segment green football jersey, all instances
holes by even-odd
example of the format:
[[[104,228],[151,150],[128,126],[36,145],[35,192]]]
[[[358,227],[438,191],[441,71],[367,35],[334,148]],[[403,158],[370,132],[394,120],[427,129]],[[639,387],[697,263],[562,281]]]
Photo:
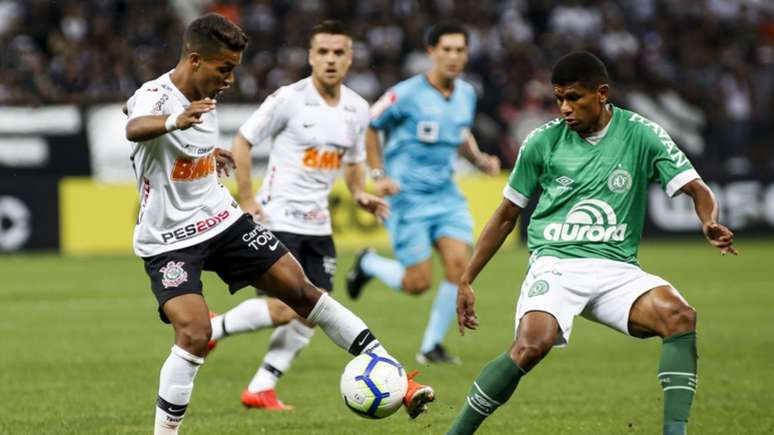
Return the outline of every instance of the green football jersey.
[[[592,144],[568,127],[562,118],[555,119],[536,129],[527,136],[521,148],[514,168],[504,191],[504,196],[517,205],[524,207],[539,185],[543,189],[528,228],[528,247],[534,258],[550,255],[562,258],[602,258],[637,264],[637,254],[645,217],[649,183],[657,181],[669,196],[673,196],[687,183],[699,177],[686,156],[676,145],[662,127],[636,113],[611,106],[612,116],[605,135],[598,143]]]

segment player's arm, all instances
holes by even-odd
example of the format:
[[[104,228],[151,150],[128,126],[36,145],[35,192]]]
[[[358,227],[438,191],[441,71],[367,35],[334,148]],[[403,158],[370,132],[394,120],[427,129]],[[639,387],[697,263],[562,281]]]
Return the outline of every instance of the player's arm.
[[[374,182],[374,187],[377,193],[382,196],[397,194],[400,189],[399,185],[385,174],[383,157],[381,139],[380,141],[379,131],[369,126],[366,131],[365,141],[367,161],[370,168],[370,175]]]
[[[709,187],[700,179],[696,179],[684,185],[680,190],[691,197],[694,203],[694,207],[697,215],[702,224],[702,230],[709,243],[720,249],[722,254],[730,253],[734,255],[738,255],[738,251],[732,246],[734,234],[725,226],[717,222],[718,216],[718,207],[714,195]]]
[[[474,310],[475,296],[472,285],[475,279],[498,250],[515,227],[521,212],[523,208],[504,197],[501,203],[484,228],[477,242],[471,259],[467,265],[460,279],[457,298],[457,316],[460,333],[464,336],[464,328],[475,330],[479,324]]]
[[[238,132],[234,138],[232,146],[232,152],[234,160],[236,164],[235,175],[237,184],[238,196],[242,210],[258,219],[262,219],[262,209],[256,200],[253,192],[251,175],[252,167],[252,161],[251,154],[252,144],[246,140],[242,134]]]
[[[126,128],[126,137],[129,141],[138,142],[150,140],[177,129],[183,130],[202,122],[201,115],[215,109],[216,101],[206,97],[205,99],[192,102],[184,111],[167,115],[151,115],[134,117],[128,121]]]
[[[460,147],[458,152],[462,156],[477,168],[483,172],[491,176],[497,175],[500,171],[500,160],[495,156],[481,152],[476,140],[472,132],[468,132],[466,139]]]
[[[365,179],[366,169],[364,161],[356,163],[345,163],[344,168],[344,174],[346,185],[357,205],[367,211],[375,215],[381,222],[389,216],[389,204],[383,199],[365,192]]]

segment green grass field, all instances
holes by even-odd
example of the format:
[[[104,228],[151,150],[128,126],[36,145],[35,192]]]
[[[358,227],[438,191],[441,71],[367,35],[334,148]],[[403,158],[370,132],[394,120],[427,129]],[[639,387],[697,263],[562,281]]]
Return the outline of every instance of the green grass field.
[[[168,353],[172,338],[171,328],[158,322],[154,302],[140,259],[130,258],[69,258],[30,255],[0,257],[0,434],[138,434],[151,432],[159,369]],[[238,396],[253,374],[265,350],[269,330],[224,340],[200,371],[182,433],[193,434],[444,434],[481,366],[506,348],[513,335],[513,313],[527,257],[523,248],[506,247],[476,282],[481,329],[462,338],[454,331],[447,344],[465,360],[463,366],[423,368],[422,380],[435,386],[438,398],[430,413],[411,422],[403,411],[383,421],[366,421],[349,412],[338,398],[339,374],[350,356],[336,347],[320,331],[279,385],[280,398],[296,406],[295,412],[278,414],[243,409]],[[726,259],[697,238],[695,242],[645,243],[639,257],[644,268],[671,281],[699,312],[700,383],[690,425],[691,434],[774,434],[774,278],[774,241],[739,241],[742,256]],[[660,434],[662,393],[655,375],[660,348],[659,340],[637,341],[578,318],[569,348],[553,350],[544,363],[524,378],[514,397],[481,427],[481,434]],[[350,303],[343,291],[342,278],[352,259],[351,253],[341,253],[336,296],[361,316],[394,355],[411,368],[433,294],[413,299],[393,292],[379,284],[370,284],[360,301]],[[232,298],[214,275],[205,276],[205,294],[213,310],[223,311],[252,294],[246,289]]]

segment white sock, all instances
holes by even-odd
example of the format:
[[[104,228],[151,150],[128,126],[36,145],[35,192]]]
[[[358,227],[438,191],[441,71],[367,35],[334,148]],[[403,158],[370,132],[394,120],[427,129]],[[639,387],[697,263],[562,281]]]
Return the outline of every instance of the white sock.
[[[275,388],[279,378],[288,370],[296,357],[310,342],[315,330],[297,320],[293,320],[289,323],[276,328],[270,339],[268,351],[264,357],[261,365],[248,386],[249,392],[257,392]]]
[[[176,434],[182,421],[193,390],[193,382],[199,367],[203,364],[204,358],[193,355],[174,344],[170,354],[161,369],[154,429],[154,435],[161,435]]]
[[[243,302],[222,315],[217,316],[211,319],[212,334],[211,339],[215,340],[219,340],[225,336],[233,334],[254,331],[273,326],[266,298],[251,298]]]
[[[328,337],[337,345],[354,355],[358,355],[365,351],[380,353],[385,351],[362,320],[326,293],[322,293],[321,297],[306,319],[320,326]]]

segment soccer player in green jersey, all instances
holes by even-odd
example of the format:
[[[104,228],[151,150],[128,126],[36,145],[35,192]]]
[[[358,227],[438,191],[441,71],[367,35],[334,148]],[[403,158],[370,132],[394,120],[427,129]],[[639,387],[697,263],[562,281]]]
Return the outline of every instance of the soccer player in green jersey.
[[[515,392],[519,380],[547,355],[552,347],[568,344],[574,317],[578,314],[637,338],[660,336],[663,342],[658,377],[664,391],[664,435],[684,434],[697,382],[696,312],[668,281],[640,270],[636,258],[644,222],[648,184],[657,181],[670,197],[684,192],[692,198],[705,237],[724,254],[735,254],[732,231],[717,222],[718,210],[713,194],[663,128],[640,115],[608,104],[609,80],[604,63],[588,52],[574,52],[560,59],[552,71],[552,85],[562,116],[536,129],[525,139],[504,193],[504,199],[487,224],[459,283],[457,310],[460,332],[478,327],[472,283],[512,231],[523,208],[539,186],[542,190],[528,229],[528,247],[532,254],[516,310],[516,338],[508,350],[485,366],[474,382],[462,408],[448,434],[470,434]]]

